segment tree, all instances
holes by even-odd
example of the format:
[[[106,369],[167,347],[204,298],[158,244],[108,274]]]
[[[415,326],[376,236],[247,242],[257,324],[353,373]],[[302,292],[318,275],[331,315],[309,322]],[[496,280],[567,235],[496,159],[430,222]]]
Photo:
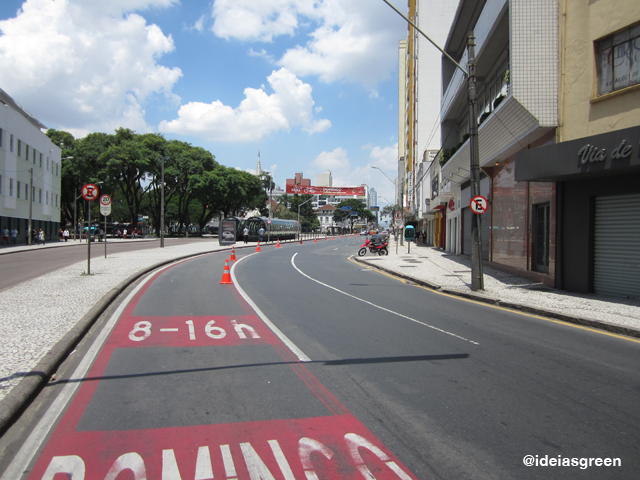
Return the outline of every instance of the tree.
[[[363,201],[356,199],[348,199],[337,204],[333,214],[334,221],[337,223],[343,222],[345,220],[349,221],[351,230],[353,230],[353,225],[356,220],[359,219],[368,223],[369,222],[375,221],[375,215],[367,209],[365,204]],[[343,205],[351,207],[351,210],[346,211],[342,210]],[[357,212],[357,216],[351,215],[353,212]]]
[[[313,210],[312,202],[309,200],[314,197],[311,195],[302,195],[294,194],[293,197],[288,197],[291,204],[290,211],[294,219],[298,219],[298,208],[300,205],[300,220],[301,228],[309,230],[308,229],[316,228],[320,225],[316,215]]]

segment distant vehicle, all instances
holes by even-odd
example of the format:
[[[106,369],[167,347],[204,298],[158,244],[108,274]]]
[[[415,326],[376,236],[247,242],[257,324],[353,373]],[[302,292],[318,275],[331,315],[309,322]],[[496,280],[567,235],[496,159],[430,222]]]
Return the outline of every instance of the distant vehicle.
[[[361,231],[360,235],[363,236],[369,235],[367,234],[369,233],[365,230]]]

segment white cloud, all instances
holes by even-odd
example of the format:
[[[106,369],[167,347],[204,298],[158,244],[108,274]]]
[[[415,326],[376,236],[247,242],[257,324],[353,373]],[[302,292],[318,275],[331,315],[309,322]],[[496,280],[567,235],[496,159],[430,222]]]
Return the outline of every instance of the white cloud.
[[[223,38],[270,42],[276,37],[283,35],[293,36],[303,22],[315,28],[305,46],[299,45],[286,51],[277,63],[299,76],[316,75],[325,82],[345,81],[362,84],[371,89],[380,81],[386,79],[397,63],[398,40],[406,37],[406,25],[385,3],[374,0],[224,0],[217,0],[213,7],[214,25],[212,29],[215,34]]]
[[[172,36],[165,36],[158,26],[146,24],[145,18],[131,11],[155,7],[167,8],[177,0],[112,0],[108,2],[73,0],[26,0],[15,18],[0,21],[0,64],[12,66],[0,70],[0,83],[5,90],[43,121],[65,126],[70,129],[103,130],[112,127],[126,126],[141,131],[150,131],[144,120],[144,102],[153,95],[163,94],[169,102],[176,102],[177,98],[172,92],[172,88],[182,74],[180,68],[168,68],[158,64],[158,58],[174,49]]]
[[[211,103],[191,102],[180,107],[177,119],[160,122],[159,131],[202,137],[209,140],[231,142],[256,141],[274,132],[299,126],[310,133],[322,132],[332,125],[327,119],[312,119],[314,103],[311,86],[303,82],[290,72],[283,68],[273,72],[267,79],[274,93],[267,94],[264,88],[258,89],[248,88],[244,90],[245,98],[235,110],[218,100]]]

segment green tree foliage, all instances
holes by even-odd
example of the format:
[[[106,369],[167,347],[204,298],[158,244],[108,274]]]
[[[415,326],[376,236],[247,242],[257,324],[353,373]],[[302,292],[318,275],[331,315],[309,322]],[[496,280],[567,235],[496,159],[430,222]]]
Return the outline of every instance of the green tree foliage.
[[[289,219],[298,219],[298,207],[300,207],[300,222],[302,229],[306,230],[319,227],[319,222],[317,216],[314,212],[312,203],[310,200],[314,197],[311,195],[302,195],[294,194],[293,197],[289,197],[287,201],[291,203]]]
[[[371,211],[366,208],[366,204],[362,201],[357,199],[347,199],[336,205],[336,210],[334,210],[333,217],[335,222],[339,223],[345,220],[349,221],[351,230],[353,230],[353,224],[358,220],[366,222],[374,222],[376,217]],[[343,211],[342,206],[351,206],[351,211]],[[357,212],[358,216],[352,216],[351,212]]]

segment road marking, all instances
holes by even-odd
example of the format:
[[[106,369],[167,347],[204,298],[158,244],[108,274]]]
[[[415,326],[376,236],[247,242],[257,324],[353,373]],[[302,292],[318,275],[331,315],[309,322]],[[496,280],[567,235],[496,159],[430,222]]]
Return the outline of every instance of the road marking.
[[[610,332],[592,327],[571,323],[567,321],[553,319],[551,318],[501,306],[475,300],[465,298],[460,296],[438,291],[422,285],[414,284],[412,286],[423,289],[435,294],[449,297],[450,298],[487,307],[538,319],[557,324],[588,331],[636,343],[640,343],[640,339]],[[410,283],[392,274],[372,267],[366,266],[367,269],[372,270],[407,284],[411,284]],[[356,263],[350,258],[348,259]]]
[[[39,450],[43,441],[48,438],[48,434],[62,412],[82,382],[72,380],[84,378],[91,365],[126,307],[143,286],[156,274],[174,265],[173,263],[150,273],[138,284],[118,307],[103,328],[63,389],[52,403],[27,439],[10,465],[2,476],[2,480],[14,480],[20,478],[27,469],[33,458]]]
[[[295,264],[295,258],[297,254],[296,252],[291,258],[291,262],[293,266],[300,274],[313,281],[319,284],[349,297],[357,300],[384,311],[427,327],[437,331],[457,338],[476,345],[480,343],[468,339],[453,333],[434,326],[386,308],[360,298],[345,292],[311,277],[300,270]]]
[[[178,330],[178,328],[161,328],[160,331],[163,332],[177,332]]]
[[[235,275],[235,267],[244,259],[255,255],[255,253],[243,257],[236,261],[231,268],[230,274],[234,285],[236,289],[244,299],[253,309],[259,317],[272,331],[291,351],[301,362],[310,362],[311,360],[308,356],[287,337],[284,333],[280,331],[258,307],[244,291],[240,286]]]

